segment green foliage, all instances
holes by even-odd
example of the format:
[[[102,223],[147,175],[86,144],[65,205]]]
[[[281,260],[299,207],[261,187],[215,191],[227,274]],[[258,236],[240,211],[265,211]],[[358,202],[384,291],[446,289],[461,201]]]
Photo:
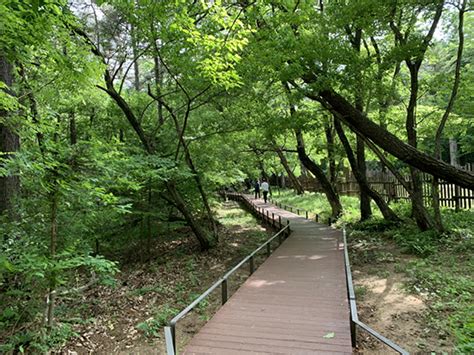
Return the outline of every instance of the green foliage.
[[[154,338],[159,337],[162,331],[162,327],[166,325],[171,319],[173,317],[177,314],[178,310],[165,304],[157,309],[153,317],[137,324],[136,328],[142,331],[146,337],[150,338]]]

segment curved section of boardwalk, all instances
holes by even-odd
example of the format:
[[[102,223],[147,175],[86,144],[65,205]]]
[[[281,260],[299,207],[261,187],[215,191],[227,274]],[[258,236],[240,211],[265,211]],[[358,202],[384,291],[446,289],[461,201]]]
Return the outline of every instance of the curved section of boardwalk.
[[[341,232],[311,221],[258,200],[258,205],[290,221],[292,233],[283,243],[235,293],[215,315],[192,339],[184,351],[185,354],[263,354],[267,353],[282,354],[352,353],[348,304]]]

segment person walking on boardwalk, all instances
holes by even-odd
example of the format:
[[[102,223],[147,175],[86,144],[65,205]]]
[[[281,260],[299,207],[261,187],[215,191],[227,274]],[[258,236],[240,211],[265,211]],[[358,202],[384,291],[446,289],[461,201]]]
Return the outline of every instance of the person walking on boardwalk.
[[[254,184],[255,198],[255,199],[260,198],[260,184],[258,180],[256,180]]]
[[[267,203],[267,201],[269,190],[269,186],[268,182],[264,179],[261,185],[261,187],[263,194],[264,202]]]

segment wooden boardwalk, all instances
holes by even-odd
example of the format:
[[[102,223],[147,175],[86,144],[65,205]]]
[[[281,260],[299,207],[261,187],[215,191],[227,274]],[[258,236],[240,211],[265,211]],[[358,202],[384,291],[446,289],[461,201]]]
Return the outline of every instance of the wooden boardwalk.
[[[348,302],[345,275],[342,239],[342,233],[327,226],[308,220],[270,204],[264,204],[262,200],[257,200],[257,205],[282,218],[290,220],[292,234],[249,278],[214,316],[193,338],[184,350],[184,354],[305,354],[352,353]]]

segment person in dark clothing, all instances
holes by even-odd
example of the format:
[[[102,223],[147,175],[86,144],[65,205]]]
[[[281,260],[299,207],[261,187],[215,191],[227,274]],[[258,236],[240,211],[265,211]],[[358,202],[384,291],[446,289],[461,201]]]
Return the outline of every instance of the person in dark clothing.
[[[260,184],[258,180],[256,180],[254,186],[255,195],[255,199],[260,198]]]

